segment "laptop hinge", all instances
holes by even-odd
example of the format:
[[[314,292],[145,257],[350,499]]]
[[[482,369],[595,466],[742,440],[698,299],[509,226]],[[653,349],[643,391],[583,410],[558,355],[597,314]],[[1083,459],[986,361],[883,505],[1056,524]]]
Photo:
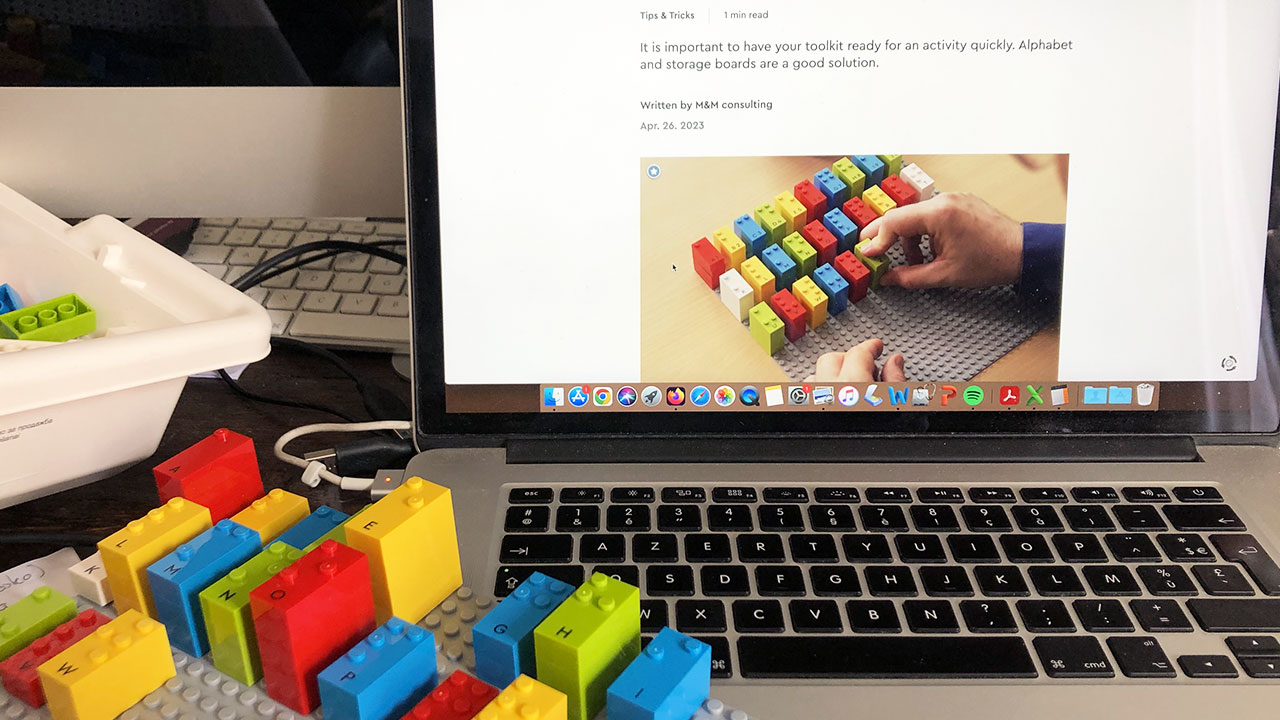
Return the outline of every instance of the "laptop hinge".
[[[678,463],[941,463],[1038,462],[1191,462],[1200,459],[1194,441],[1190,436],[967,436],[869,436],[847,437],[815,436],[789,436],[758,438],[701,436],[696,438],[642,436],[574,438],[513,438],[507,442],[506,461],[515,464]]]

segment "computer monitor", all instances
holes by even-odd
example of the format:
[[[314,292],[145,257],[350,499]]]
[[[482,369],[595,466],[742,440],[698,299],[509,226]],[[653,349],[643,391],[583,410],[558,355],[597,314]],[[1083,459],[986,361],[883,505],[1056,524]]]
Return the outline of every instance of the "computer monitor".
[[[132,0],[108,3],[7,1],[0,9],[0,180],[61,217],[82,217],[102,213],[124,217],[301,216],[401,217],[404,213],[402,129],[393,2],[325,0],[302,3],[291,0]]]

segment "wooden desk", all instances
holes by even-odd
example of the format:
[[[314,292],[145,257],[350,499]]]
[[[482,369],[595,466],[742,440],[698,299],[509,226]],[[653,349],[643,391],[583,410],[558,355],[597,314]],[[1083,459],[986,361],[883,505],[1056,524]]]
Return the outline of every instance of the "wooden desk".
[[[299,482],[300,470],[276,460],[270,449],[279,435],[301,424],[336,421],[323,413],[268,405],[246,400],[232,393],[220,379],[189,379],[156,454],[109,479],[0,510],[0,571],[54,551],[65,544],[34,545],[5,543],[4,534],[18,532],[87,534],[102,538],[159,504],[151,468],[223,426],[254,438],[263,482],[267,489],[278,487],[307,497],[313,507],[328,505],[350,513],[369,503],[368,493],[342,492],[329,482],[312,489]],[[353,382],[323,360],[284,349],[276,349],[271,356],[247,369],[242,380],[246,388],[281,397],[309,399],[336,407],[359,419],[367,417]],[[342,353],[360,372],[409,399],[409,384],[393,372],[388,354]],[[356,436],[315,436],[297,442],[289,448],[297,453],[323,448],[325,444]],[[94,550],[89,546],[75,546],[83,558]]]

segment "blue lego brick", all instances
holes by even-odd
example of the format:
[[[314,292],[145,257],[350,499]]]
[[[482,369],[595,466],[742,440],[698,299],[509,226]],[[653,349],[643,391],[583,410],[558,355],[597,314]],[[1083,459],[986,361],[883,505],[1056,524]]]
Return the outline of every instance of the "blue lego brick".
[[[798,268],[794,260],[777,244],[772,244],[764,250],[760,257],[765,266],[774,274],[776,281],[775,290],[790,289],[792,285],[797,279]]]
[[[849,284],[829,263],[823,265],[816,269],[813,275],[814,282],[828,297],[828,313],[835,316],[847,309],[849,298]]]
[[[165,625],[171,645],[195,657],[203,656],[210,649],[203,613],[198,596],[200,592],[263,550],[259,535],[253,530],[228,520],[224,519],[146,568],[158,619]]]
[[[884,162],[874,155],[855,155],[849,158],[867,177],[867,186],[869,187],[873,185],[878,186],[884,180],[886,168]]]
[[[640,655],[624,670],[608,689],[606,715],[611,720],[688,720],[709,696],[711,665],[711,649],[708,645],[669,628],[663,628]]]
[[[829,208],[837,208],[850,198],[850,192],[848,186],[829,168],[824,168],[813,175],[813,184],[820,189],[827,198]]]
[[[18,293],[8,284],[0,284],[0,314],[8,313],[23,308],[24,304]]]
[[[319,673],[317,679],[325,720],[398,720],[404,715],[438,683],[436,648],[432,632],[398,618],[392,618]]]
[[[823,215],[823,225],[837,240],[838,254],[848,251],[852,251],[853,247],[859,242],[859,229],[853,221],[848,218],[840,208],[835,208]]]
[[[747,213],[734,220],[734,233],[745,243],[747,257],[757,256],[763,251],[767,243],[767,234],[761,226]]]
[[[500,688],[508,686],[521,674],[536,678],[536,668],[533,631],[550,613],[573,593],[574,587],[535,571],[506,598],[480,620],[473,628],[473,644],[476,662],[476,675],[485,682]]]
[[[312,543],[349,519],[349,515],[328,506],[321,506],[305,518],[281,534],[276,540],[298,549],[304,549]]]

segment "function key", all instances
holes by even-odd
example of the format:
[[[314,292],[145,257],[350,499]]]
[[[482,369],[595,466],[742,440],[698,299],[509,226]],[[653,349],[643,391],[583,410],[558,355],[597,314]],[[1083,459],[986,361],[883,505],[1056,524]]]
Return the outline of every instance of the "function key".
[[[1023,501],[1030,504],[1041,503],[1045,503],[1066,502],[1068,498],[1066,493],[1063,489],[1054,487],[1032,487],[1020,489],[1020,494]]]
[[[712,497],[714,502],[721,503],[753,503],[757,501],[757,494],[755,489],[750,487],[717,487],[712,489]]]
[[[512,488],[509,493],[508,502],[512,504],[536,504],[551,503],[554,496],[553,489],[545,487],[521,487],[517,488]]]
[[[1190,487],[1177,487],[1173,488],[1173,494],[1176,499],[1183,502],[1221,502],[1223,499],[1221,494],[1216,488],[1199,486],[1199,487],[1192,486]]]
[[[878,488],[867,488],[866,493],[868,502],[877,503],[908,503],[912,502],[912,496],[910,490],[904,487],[893,487],[889,488],[882,487]]]
[[[1171,499],[1168,491],[1163,488],[1154,486],[1146,486],[1142,487],[1125,487],[1121,491],[1125,499],[1130,502],[1167,502]]]
[[[773,503],[807,503],[809,498],[807,489],[800,487],[772,487],[763,489],[764,502]]]
[[[604,493],[603,488],[597,487],[567,487],[560,490],[560,503],[601,503],[604,499]]]
[[[920,502],[927,503],[958,503],[964,501],[964,496],[960,488],[954,487],[925,487],[917,489],[917,496]]]
[[[814,495],[817,502],[822,503],[856,503],[860,502],[860,494],[856,488],[827,487],[820,487],[815,489]]]
[[[1097,486],[1088,486],[1086,487],[1078,487],[1072,488],[1071,493],[1076,501],[1082,503],[1113,502],[1118,501],[1118,496],[1114,488]]]
[[[613,488],[610,492],[610,501],[616,503],[652,503],[655,499],[655,492],[653,488],[643,487],[619,487]]]
[[[706,494],[704,489],[700,487],[668,487],[662,489],[662,501],[666,503],[701,502],[706,502]]]
[[[1011,503],[1016,501],[1014,492],[1011,488],[1003,487],[978,487],[970,489],[969,494],[972,501],[976,503]]]

